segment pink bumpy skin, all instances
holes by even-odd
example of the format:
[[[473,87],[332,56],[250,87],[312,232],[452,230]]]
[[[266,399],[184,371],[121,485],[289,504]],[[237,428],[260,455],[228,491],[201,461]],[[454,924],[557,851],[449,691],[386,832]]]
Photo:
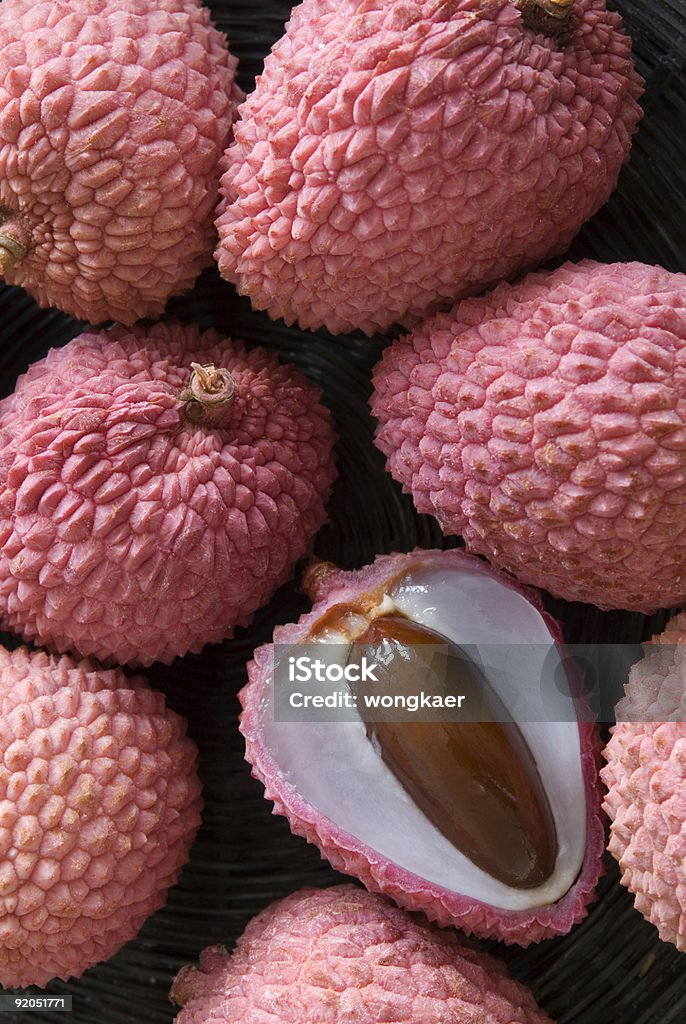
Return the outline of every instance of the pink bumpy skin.
[[[169,296],[190,289],[200,270],[211,262],[214,242],[213,220],[219,177],[219,163],[241,95],[234,85],[235,59],[227,53],[225,37],[213,28],[208,11],[193,0],[4,0],[0,5],[0,270],[8,283],[24,286],[42,306],[53,306],[96,324],[111,318],[126,323],[160,315]],[[6,238],[26,248],[26,254],[10,269]]]
[[[686,643],[686,612],[681,612],[668,621],[663,632],[651,639],[650,644],[675,644]],[[686,719],[686,704],[684,707],[684,715]],[[683,697],[686,699],[686,692]]]
[[[608,791],[604,806],[612,822],[609,849],[620,865],[622,882],[635,896],[635,908],[657,928],[660,938],[686,952],[686,618],[683,614],[673,621],[662,635],[654,638],[653,643],[667,646],[647,649],[646,659],[632,667],[624,699],[617,707],[618,720],[604,754],[607,763],[600,774]]]
[[[392,906],[388,900],[348,885],[323,890],[305,889],[269,907],[251,921],[232,955],[220,947],[210,947],[201,954],[199,969],[184,967],[173,984],[171,998],[184,1007],[174,1024],[350,1024],[377,1024],[382,1021],[418,1024],[552,1024],[526,988],[509,977],[503,964],[464,945],[455,933],[440,930]]]
[[[443,887],[397,865],[341,827],[302,797],[282,770],[264,738],[260,707],[267,687],[273,685],[274,645],[306,643],[312,629],[330,608],[357,602],[362,597],[420,563],[448,569],[451,563],[457,568],[487,573],[524,596],[543,617],[553,642],[562,642],[560,626],[544,612],[538,596],[493,570],[488,564],[461,551],[428,551],[417,549],[410,553],[377,557],[373,564],[355,572],[327,571],[316,583],[316,601],[311,612],[301,616],[297,623],[275,629],[272,645],[260,646],[248,668],[249,682],[238,695],[243,708],[239,727],[246,740],[246,760],[252,765],[252,774],[265,786],[265,798],[274,804],[273,813],[286,816],[293,833],[316,845],[335,869],[360,879],[369,891],[387,894],[405,909],[420,911],[443,927],[451,925],[482,938],[491,938],[523,946],[568,932],[587,915],[587,906],[596,899],[596,886],[601,873],[605,839],[598,772],[600,765],[600,745],[596,728],[590,721],[579,721],[582,772],[586,793],[586,853],[578,877],[567,893],[555,904],[524,910],[505,910]]]
[[[325,506],[335,474],[332,458],[334,439],[328,411],[319,403],[318,392],[304,377],[259,348],[248,352],[215,333],[160,323],[146,331],[139,327],[84,334],[31,367],[12,396],[0,403],[0,618],[23,636],[58,651],[70,650],[105,661],[149,665],[230,637],[236,625],[244,625],[292,573],[295,562],[309,550],[315,534],[326,518]],[[192,362],[226,368],[236,382],[233,400],[213,424],[192,423],[182,396],[190,380]]]
[[[120,670],[106,671],[65,656],[56,658],[22,649],[10,653],[0,648],[0,984],[5,987],[45,986],[51,979],[79,976],[89,967],[112,956],[139,931],[147,917],[165,904],[168,888],[176,883],[200,822],[201,788],[196,771],[196,747],[186,735],[186,724],[140,676],[128,681]]]
[[[387,457],[387,468],[413,497],[418,511],[434,514],[446,534],[461,534],[468,548],[528,583],[565,599],[648,613],[686,600],[686,455],[686,276],[637,263],[605,265],[587,261],[548,273],[532,274],[516,285],[503,284],[484,297],[459,303],[450,314],[437,316],[387,350],[375,370],[371,408],[378,421],[377,445]]]
[[[314,330],[324,324],[333,333],[359,328],[369,334],[400,321],[406,324],[566,249],[581,225],[605,203],[615,187],[640,116],[641,81],[633,69],[630,43],[617,14],[606,11],[604,0],[576,0],[564,35],[558,39],[528,28],[515,0],[372,0],[307,0],[294,10],[283,38],[272,49],[254,91],[240,108],[234,144],[228,149],[217,226],[221,240],[216,255],[222,275],[250,298],[254,308]]]

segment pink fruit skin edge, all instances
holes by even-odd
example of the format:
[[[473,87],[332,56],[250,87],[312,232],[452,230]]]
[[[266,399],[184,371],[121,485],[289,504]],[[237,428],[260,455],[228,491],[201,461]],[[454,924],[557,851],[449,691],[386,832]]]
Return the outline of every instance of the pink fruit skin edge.
[[[603,870],[602,860],[605,844],[602,793],[599,778],[601,744],[596,726],[590,722],[579,721],[582,770],[587,796],[587,830],[586,853],[578,879],[562,899],[553,905],[522,911],[501,910],[438,886],[392,863],[313,808],[282,775],[278,765],[263,740],[259,722],[261,691],[272,670],[273,643],[259,647],[248,667],[248,682],[238,695],[243,708],[239,728],[246,741],[246,760],[252,765],[252,776],[264,784],[266,799],[274,803],[273,813],[287,817],[292,832],[316,846],[336,870],[358,878],[370,891],[386,894],[407,910],[420,911],[441,926],[455,926],[470,934],[523,946],[569,932],[575,924],[587,917],[587,905],[597,899],[595,888]],[[354,573],[332,573],[321,588],[311,612],[302,616],[298,623],[275,629],[274,643],[302,642],[310,629],[327,608],[359,596],[361,583],[368,588],[418,563],[418,555],[423,562],[452,561],[463,566],[468,563],[505,583],[508,579],[475,556],[460,551],[433,552],[417,549],[409,554],[381,556],[372,565]],[[562,642],[561,626],[545,612],[537,592],[511,582],[512,588],[525,596],[541,614],[554,642]]]

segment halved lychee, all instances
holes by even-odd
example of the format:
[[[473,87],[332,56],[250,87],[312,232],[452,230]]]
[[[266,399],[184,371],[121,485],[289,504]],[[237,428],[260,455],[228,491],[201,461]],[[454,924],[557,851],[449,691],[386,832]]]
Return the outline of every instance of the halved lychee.
[[[382,557],[358,572],[347,573],[321,563],[309,572],[304,583],[316,603],[296,624],[276,629],[273,644],[260,648],[249,668],[249,682],[241,694],[246,755],[276,812],[286,815],[293,831],[318,846],[335,868],[358,877],[370,890],[384,892],[408,909],[421,910],[440,924],[454,924],[477,935],[523,944],[566,932],[585,915],[600,872],[603,847],[596,731],[574,693],[574,682],[565,668],[559,626],[545,614],[535,595],[465,552],[420,551]],[[346,720],[288,721],[279,711],[274,674],[301,644],[322,645],[322,660],[342,666],[350,662],[362,643],[382,686],[398,692],[434,686],[465,695],[468,703],[480,702],[480,711],[471,722],[457,711],[449,721],[419,711],[407,721],[392,721],[387,714],[368,722],[354,709]],[[437,685],[436,663],[424,653],[427,645],[443,650],[443,676]]]

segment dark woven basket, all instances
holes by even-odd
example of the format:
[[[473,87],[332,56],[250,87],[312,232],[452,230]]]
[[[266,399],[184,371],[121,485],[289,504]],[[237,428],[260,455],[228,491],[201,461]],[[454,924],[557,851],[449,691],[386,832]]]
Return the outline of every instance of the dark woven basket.
[[[179,885],[171,892],[168,903],[116,957],[69,984],[51,983],[48,994],[74,996],[70,1018],[50,1012],[6,1013],[6,1024],[70,1021],[77,1024],[169,1024],[176,1014],[167,997],[177,969],[211,943],[231,945],[251,916],[273,900],[307,884],[325,886],[340,878],[320,860],[317,850],[291,835],[284,819],[274,818],[243,758],[243,742],[236,728],[237,692],[245,679],[245,665],[255,646],[270,639],[274,625],[294,620],[307,605],[292,585],[281,590],[251,626],[231,642],[148,672],[151,683],[166,692],[171,706],[189,719],[191,733],[199,744],[206,803],[204,822]],[[170,304],[169,315],[264,344],[301,367],[320,388],[335,417],[341,439],[338,448],[340,480],[330,506],[331,522],[319,536],[316,553],[349,568],[362,566],[378,553],[444,545],[436,523],[417,514],[383,469],[383,461],[372,445],[372,424],[367,408],[370,372],[382,345],[356,336],[334,339],[287,329],[256,313],[210,270],[189,295]],[[571,258],[593,257],[604,261],[637,259],[685,271],[686,174],[682,143],[686,132],[686,0],[625,0],[617,5],[634,40],[637,65],[647,82],[644,120],[616,195],[575,240]],[[569,936],[523,950],[491,945],[518,977],[530,985],[546,1011],[560,1024],[680,1024],[686,1021],[686,976],[682,957],[673,946],[658,942],[656,932],[633,908],[631,897],[619,886],[615,864],[608,858],[608,871],[588,919]],[[16,376],[50,347],[67,342],[82,326],[57,312],[41,311],[17,289],[0,288],[0,396],[12,390]],[[240,60],[240,86],[249,89],[271,44],[278,38],[289,12],[289,0],[217,0],[209,6]],[[565,623],[569,642],[638,642],[664,625],[665,612],[653,618],[550,601],[550,610]]]

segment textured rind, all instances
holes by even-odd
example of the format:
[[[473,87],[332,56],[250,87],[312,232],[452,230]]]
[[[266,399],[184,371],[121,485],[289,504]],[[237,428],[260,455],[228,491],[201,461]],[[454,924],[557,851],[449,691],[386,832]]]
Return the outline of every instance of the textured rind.
[[[0,619],[23,636],[58,651],[70,650],[105,661],[136,664],[164,661],[232,636],[235,625],[247,625],[253,614],[292,573],[295,562],[309,550],[316,532],[326,519],[325,506],[335,474],[332,456],[334,437],[328,411],[320,404],[317,390],[300,374],[260,348],[246,350],[211,331],[159,323],[146,331],[140,327],[84,334],[31,367],[11,396],[0,403]],[[189,382],[191,361],[223,365],[235,378],[237,392],[222,424],[214,430],[186,423],[180,394]]]
[[[674,617],[663,633],[654,637],[644,647],[644,659],[632,668],[624,690],[624,696],[615,709],[616,720],[620,722],[649,723],[686,721],[686,612]]]
[[[587,905],[594,901],[596,884],[601,873],[605,839],[600,805],[602,796],[598,777],[600,746],[597,729],[588,721],[579,721],[583,776],[587,793],[587,853],[577,881],[562,899],[553,905],[527,911],[506,911],[445,889],[395,865],[345,831],[302,798],[283,773],[264,741],[260,723],[260,702],[265,687],[273,684],[273,644],[257,648],[254,659],[248,666],[249,682],[238,695],[243,708],[239,727],[246,740],[246,758],[252,767],[252,774],[265,786],[265,798],[274,802],[274,813],[286,816],[292,831],[318,847],[336,870],[358,877],[370,891],[385,893],[406,909],[422,911],[441,926],[453,925],[481,938],[494,938],[524,946],[568,931],[587,914]],[[274,644],[303,643],[312,627],[327,609],[354,599],[419,564],[439,563],[443,567],[453,564],[488,573],[524,595],[543,616],[554,642],[563,639],[557,623],[544,613],[537,594],[520,587],[479,559],[459,551],[426,551],[418,549],[408,554],[379,556],[372,565],[356,572],[333,572],[321,582],[312,611],[299,619],[298,623],[275,629]]]
[[[122,945],[136,935],[146,918],[164,904],[168,888],[176,883],[198,827],[202,804],[195,745],[186,735],[186,721],[165,706],[165,700],[139,676],[128,681],[121,671],[105,671],[89,663],[19,649],[10,654],[0,647],[0,982],[5,987],[44,986],[56,976],[65,980],[114,955]]]
[[[560,43],[525,28],[517,4],[509,0],[372,0],[306,0],[293,12],[285,34],[268,55],[254,91],[240,108],[233,143],[226,154],[217,227],[221,241],[215,254],[221,271],[257,308],[306,328],[325,326],[334,333],[359,328],[369,334],[400,321],[406,324],[566,249],[579,228],[611,195],[640,117],[641,81],[633,69],[630,42],[616,13],[606,11],[603,0],[575,0],[568,33]]]
[[[686,778],[686,722],[636,723],[618,723],[605,752],[607,764],[601,774],[608,791],[604,806],[612,821],[609,849],[620,865],[622,882],[635,896],[635,908],[657,928],[660,938],[686,952]]]
[[[681,612],[669,620],[663,632],[651,638],[650,644],[675,644],[686,643],[686,612]]]
[[[24,286],[42,306],[53,306],[96,324],[111,318],[126,323],[160,315],[169,296],[189,289],[200,270],[211,262],[214,243],[213,219],[220,172],[219,164],[241,96],[234,84],[236,60],[227,53],[225,37],[213,28],[208,11],[194,0],[5,0],[0,5],[0,211],[20,217],[20,232],[29,249],[22,261],[4,275],[6,282]]]
[[[682,603],[686,598],[686,525],[683,515],[686,478],[686,276],[637,263],[607,265],[588,261],[529,276],[515,285],[502,284],[487,296],[459,303],[451,313],[437,316],[387,349],[375,370],[371,408],[378,421],[376,440],[391,473],[413,496],[417,511],[435,514],[445,533],[462,535],[466,546],[526,582],[565,599],[645,612]]]
[[[455,933],[439,930],[395,908],[389,901],[347,884],[324,890],[305,889],[270,906],[250,922],[231,956],[222,948],[210,947],[201,954],[199,968],[184,968],[172,987],[172,998],[184,1005],[174,1024],[276,1024],[318,1024],[325,1021],[340,1024],[376,1024],[382,1020],[410,1024],[552,1024],[525,987],[509,977],[502,963],[463,944]]]
[[[604,807],[612,822],[609,849],[620,865],[622,882],[635,896],[635,908],[657,928],[660,938],[686,952],[686,615],[682,614],[670,622],[666,631],[653,639],[651,643],[668,646],[648,649],[645,659],[632,667],[624,699],[617,707],[618,723],[604,752],[606,764],[600,773],[607,790]],[[660,721],[661,714],[674,720]]]

